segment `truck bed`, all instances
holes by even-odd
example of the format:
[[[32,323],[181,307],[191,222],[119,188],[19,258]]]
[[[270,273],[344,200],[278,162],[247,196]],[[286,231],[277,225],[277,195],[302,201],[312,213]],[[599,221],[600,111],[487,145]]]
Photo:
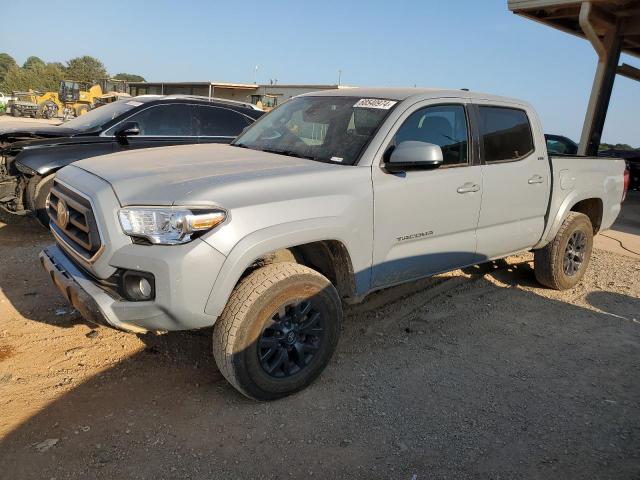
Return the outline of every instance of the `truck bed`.
[[[540,242],[536,247],[540,247],[552,240],[570,209],[576,210],[575,205],[583,201],[587,201],[580,208],[595,208],[600,203],[601,218],[599,224],[594,226],[596,231],[608,229],[619,215],[621,207],[620,203],[623,195],[624,186],[623,177],[626,163],[621,159],[611,158],[561,155],[549,157],[552,177],[552,191],[548,208],[546,227]],[[593,201],[588,199],[598,199]]]

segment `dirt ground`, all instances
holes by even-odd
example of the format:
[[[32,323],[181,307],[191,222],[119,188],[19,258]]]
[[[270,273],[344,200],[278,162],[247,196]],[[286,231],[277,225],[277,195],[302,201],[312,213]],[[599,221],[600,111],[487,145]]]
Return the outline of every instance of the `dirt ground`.
[[[59,118],[49,119],[36,118],[24,117],[14,117],[11,115],[5,114],[0,116],[0,125],[4,128],[14,125],[20,126],[22,124],[23,126],[25,122],[34,122],[39,123],[56,125],[61,123],[63,121]]]
[[[0,477],[13,479],[216,478],[361,478],[365,479],[488,478],[640,478],[640,260],[597,249],[584,282],[572,291],[555,292],[536,285],[529,254],[372,294],[364,304],[348,308],[337,353],[322,377],[303,393],[272,403],[257,403],[240,396],[221,376],[211,358],[210,331],[139,336],[86,325],[53,288],[37,261],[37,254],[52,238],[30,218],[0,218]]]

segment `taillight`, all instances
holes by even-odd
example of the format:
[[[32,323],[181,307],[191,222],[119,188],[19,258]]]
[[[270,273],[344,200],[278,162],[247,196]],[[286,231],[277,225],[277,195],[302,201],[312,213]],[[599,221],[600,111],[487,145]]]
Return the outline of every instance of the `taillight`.
[[[625,167],[624,176],[623,192],[622,201],[624,201],[630,184],[630,171],[628,167]]]

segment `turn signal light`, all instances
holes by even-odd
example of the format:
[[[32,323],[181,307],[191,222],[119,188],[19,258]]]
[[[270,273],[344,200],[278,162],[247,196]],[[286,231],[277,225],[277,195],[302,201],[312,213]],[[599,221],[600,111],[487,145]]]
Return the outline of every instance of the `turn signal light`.
[[[187,220],[191,231],[208,230],[213,228],[224,221],[225,217],[224,213],[218,212],[213,213],[190,215],[187,216]]]

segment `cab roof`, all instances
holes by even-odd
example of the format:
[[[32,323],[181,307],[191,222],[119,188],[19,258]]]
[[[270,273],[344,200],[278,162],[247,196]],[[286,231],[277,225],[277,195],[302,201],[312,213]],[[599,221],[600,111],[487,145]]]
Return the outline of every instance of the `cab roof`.
[[[333,96],[361,98],[380,98],[400,101],[409,100],[416,100],[414,101],[441,98],[460,98],[490,100],[510,103],[527,106],[527,102],[521,100],[465,90],[443,89],[435,88],[389,87],[354,87],[352,88],[347,88],[328,90],[307,93],[300,96]]]

